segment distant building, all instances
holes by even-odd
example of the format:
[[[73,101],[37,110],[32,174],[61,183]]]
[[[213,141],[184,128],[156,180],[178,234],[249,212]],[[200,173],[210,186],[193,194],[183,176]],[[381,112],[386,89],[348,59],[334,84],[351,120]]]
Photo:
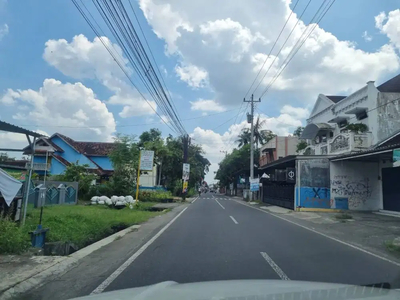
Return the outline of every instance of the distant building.
[[[298,137],[292,136],[277,136],[272,139],[262,146],[260,150],[260,158],[259,163],[260,167],[284,157],[291,155],[295,155],[296,153],[297,145],[299,141]]]
[[[109,176],[113,174],[113,167],[111,161],[108,156],[115,148],[115,143],[105,142],[94,142],[76,141],[66,136],[59,133],[55,133],[49,138],[44,137],[37,139],[35,146],[34,163],[34,168],[36,173],[43,175],[45,170],[53,175],[58,175],[63,173],[69,165],[73,163],[85,164],[89,165],[88,170],[98,175],[103,179],[108,179]],[[27,146],[24,150],[24,154],[31,154],[30,146]],[[48,163],[46,166],[46,152],[48,156]]]

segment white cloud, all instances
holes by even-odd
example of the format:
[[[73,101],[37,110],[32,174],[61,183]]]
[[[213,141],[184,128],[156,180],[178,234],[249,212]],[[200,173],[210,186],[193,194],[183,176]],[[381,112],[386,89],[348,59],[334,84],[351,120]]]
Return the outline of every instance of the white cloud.
[[[394,44],[396,47],[400,49],[400,9],[398,9],[390,12],[386,15],[385,11],[380,13],[380,14],[375,17],[375,23],[377,28],[380,29],[381,33],[385,34],[389,38],[390,42]]]
[[[297,107],[293,107],[289,105],[284,105],[281,110],[280,109],[281,114],[286,114],[298,119],[304,119],[308,118],[310,113],[308,109]]]
[[[1,41],[3,37],[9,33],[9,28],[7,24],[4,24],[0,26],[0,41]]]
[[[16,113],[11,117],[19,123],[39,126],[47,132],[53,132],[58,131],[79,140],[98,141],[104,141],[111,140],[111,136],[115,131],[115,121],[112,113],[108,111],[106,105],[95,96],[93,91],[79,82],[74,84],[68,83],[64,84],[54,79],[45,79],[42,87],[38,90],[16,90],[9,89],[0,99],[0,104],[5,100],[15,106]],[[25,106],[29,106],[29,111],[22,109]],[[83,127],[78,130],[70,127]],[[104,126],[99,128],[96,126]]]
[[[216,112],[221,112],[225,111],[225,108],[213,100],[209,100],[201,99],[201,98],[197,100],[192,102],[193,101],[190,101],[191,105],[191,110],[203,111],[205,112],[209,111]]]
[[[181,80],[185,82],[190,86],[194,88],[200,88],[205,87],[207,83],[207,79],[208,75],[206,71],[194,65],[189,64],[189,65],[178,66],[178,64],[175,68],[175,71],[177,75],[180,79]]]
[[[366,42],[369,42],[373,40],[372,36],[367,33],[369,32],[365,31],[364,31],[362,35],[362,36]]]
[[[222,105],[230,105],[240,102],[253,80],[290,13],[290,1],[272,1],[252,0],[244,7],[242,1],[233,0],[227,5],[220,5],[217,10],[210,10],[215,4],[210,0],[198,1],[169,0],[167,4],[160,0],[138,0],[149,23],[160,38],[165,40],[168,51],[176,54],[185,66],[193,65],[207,73],[207,86],[215,93],[212,98]],[[391,42],[374,51],[368,52],[357,48],[354,42],[342,40],[317,25],[312,33],[285,70],[271,88],[271,92],[284,90],[282,104],[298,105],[298,98],[307,105],[314,102],[318,94],[350,93],[360,88],[369,80],[377,81],[399,70],[400,66],[399,58]],[[257,98],[269,82],[307,26],[301,20],[260,87],[255,94]],[[296,13],[291,17],[272,55],[277,54],[284,41],[298,20]],[[395,26],[381,21],[382,27],[394,43],[395,39],[394,33]],[[398,13],[391,12],[388,19],[394,20]],[[268,22],[254,22],[254,20],[268,20]],[[268,68],[268,61],[263,71]],[[275,57],[269,57],[270,62]]]
[[[123,108],[119,115],[124,118],[134,116],[154,114],[154,110],[150,107],[135,89],[127,82],[126,77],[103,45],[100,39],[96,37],[91,43],[85,36],[81,34],[74,37],[70,43],[64,39],[46,41],[43,57],[49,64],[53,66],[66,75],[76,79],[97,79],[114,94],[109,100],[109,104],[119,105],[123,105]],[[115,52],[115,56],[125,68],[126,72],[130,73],[131,71],[127,66],[127,60],[123,58],[122,52],[119,46],[110,42],[106,37],[102,37],[102,40],[109,45],[111,49]],[[157,107],[153,101],[149,101],[155,110]]]
[[[209,129],[204,129],[200,127],[196,127],[193,131],[191,135],[193,139],[194,143],[201,145],[206,154],[205,155],[211,161],[210,171],[206,177],[207,182],[212,182],[214,177],[214,173],[218,168],[218,163],[221,161],[225,154],[220,151],[226,151],[231,152],[233,148],[237,147],[236,141],[238,136],[242,129],[251,127],[246,120],[240,123],[231,125],[228,130],[221,134]],[[261,121],[264,121],[264,125],[262,129],[267,129],[273,131],[276,135],[286,136],[292,133],[297,127],[302,125],[302,121],[308,117],[308,111],[303,108],[286,105],[281,110],[281,114],[276,117],[269,117],[263,114],[259,115]]]

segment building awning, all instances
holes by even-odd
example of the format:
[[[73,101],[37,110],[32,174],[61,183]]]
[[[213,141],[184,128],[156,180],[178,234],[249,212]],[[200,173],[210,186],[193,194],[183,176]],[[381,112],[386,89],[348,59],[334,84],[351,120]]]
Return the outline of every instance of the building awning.
[[[300,139],[308,139],[312,140],[318,135],[321,133],[326,133],[331,131],[335,129],[330,125],[327,123],[310,123],[312,124],[308,124],[304,129],[300,137]]]
[[[43,135],[36,132],[31,131],[15,125],[2,121],[0,121],[0,131],[3,131],[17,133],[26,134],[26,135],[38,138],[43,136]]]
[[[347,116],[338,116],[328,121],[328,123],[341,123],[348,120],[350,118]]]
[[[353,108],[345,112],[345,114],[359,114],[364,112],[368,110],[368,108],[364,107],[356,107],[354,108]]]

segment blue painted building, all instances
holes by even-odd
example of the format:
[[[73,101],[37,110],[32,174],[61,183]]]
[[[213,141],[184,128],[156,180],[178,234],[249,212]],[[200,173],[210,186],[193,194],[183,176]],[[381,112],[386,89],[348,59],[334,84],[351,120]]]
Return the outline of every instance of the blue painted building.
[[[113,172],[113,166],[108,156],[115,147],[115,143],[99,142],[92,142],[76,141],[66,136],[59,133],[55,133],[49,138],[45,137],[39,138],[36,142],[35,147],[34,162],[36,171],[39,175],[43,175],[46,167],[46,152],[48,157],[48,164],[47,169],[50,174],[55,175],[62,174],[70,164],[74,163],[89,165],[88,170],[100,176],[101,179],[106,180]],[[24,150],[24,154],[30,154],[30,149],[28,145]]]

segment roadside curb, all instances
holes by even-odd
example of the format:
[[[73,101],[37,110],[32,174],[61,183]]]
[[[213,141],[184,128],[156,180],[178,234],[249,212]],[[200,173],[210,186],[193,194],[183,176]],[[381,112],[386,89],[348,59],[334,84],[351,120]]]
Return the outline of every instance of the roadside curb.
[[[83,248],[68,256],[68,258],[60,262],[55,264],[39,273],[29,278],[18,283],[4,291],[0,296],[0,300],[7,300],[12,299],[35,288],[37,288],[43,285],[49,277],[55,277],[63,275],[78,264],[81,259],[89,255],[95,251],[113,242],[118,238],[122,237],[127,234],[140,228],[142,225],[134,225],[115,233],[86,247]]]

